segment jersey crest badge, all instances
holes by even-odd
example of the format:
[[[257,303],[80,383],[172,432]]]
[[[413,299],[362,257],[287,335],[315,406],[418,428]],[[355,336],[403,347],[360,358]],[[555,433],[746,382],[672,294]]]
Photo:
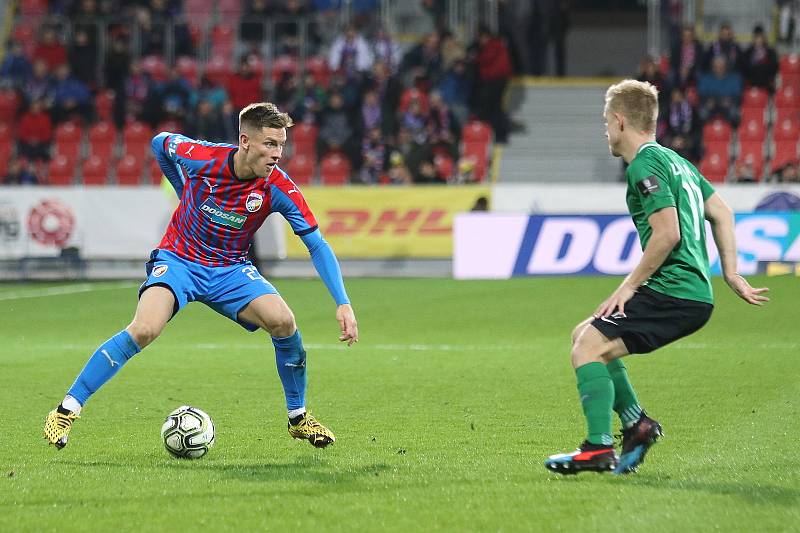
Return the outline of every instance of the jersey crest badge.
[[[168,265],[157,265],[152,271],[152,276],[155,277],[160,277],[167,272],[168,268]]]
[[[637,183],[638,186],[642,195],[645,196],[660,190],[660,186],[658,180],[655,176],[650,176],[643,179]]]
[[[248,212],[254,212],[258,211],[261,207],[263,203],[263,196],[257,193],[250,193],[247,198],[246,203],[246,208]]]

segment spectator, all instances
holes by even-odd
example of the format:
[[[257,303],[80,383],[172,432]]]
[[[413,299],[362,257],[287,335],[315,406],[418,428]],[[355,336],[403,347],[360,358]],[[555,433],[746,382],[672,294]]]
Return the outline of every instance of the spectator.
[[[434,149],[438,148],[448,152],[454,157],[457,153],[457,146],[456,139],[459,126],[450,110],[439,92],[435,91],[430,94],[429,100],[430,104],[427,127],[429,141]]]
[[[375,61],[380,61],[387,65],[391,72],[396,72],[399,68],[402,57],[402,50],[398,43],[395,42],[383,26],[380,26],[371,43],[371,51]]]
[[[194,90],[189,81],[183,78],[177,68],[174,67],[169,70],[169,79],[163,86],[161,92],[161,107],[163,112],[169,117],[180,121],[185,120],[191,103],[195,97]]]
[[[354,131],[351,125],[353,122],[344,106],[344,101],[342,95],[338,93],[334,93],[329,95],[329,102],[327,107],[321,113],[319,119],[319,141],[320,155],[331,151],[340,150],[344,151],[352,162],[355,158],[353,156],[351,144]]]
[[[197,100],[200,101],[204,100],[209,102],[215,110],[220,111],[228,98],[225,88],[211,80],[205,73],[201,77],[199,86],[197,90]]]
[[[432,160],[433,156],[429,145],[415,142],[410,131],[401,127],[398,133],[394,145],[390,150],[390,161],[396,161],[391,154],[398,154],[409,174],[412,178],[419,175],[419,168],[424,160]]]
[[[253,102],[258,102],[262,100],[261,77],[256,75],[247,57],[243,56],[240,61],[237,71],[230,76],[227,88],[228,95],[234,107],[240,110]]]
[[[439,177],[434,163],[431,158],[426,158],[421,161],[418,171],[413,177],[414,184],[441,184],[445,182]]]
[[[403,155],[396,151],[391,153],[387,175],[388,183],[395,185],[408,185],[413,183],[410,172],[405,164]]]
[[[778,62],[777,55],[774,49],[768,45],[762,26],[758,25],[754,28],[752,43],[743,56],[742,64],[744,79],[750,86],[763,88],[773,92],[775,88],[775,78],[778,71]]]
[[[455,182],[461,184],[477,183],[478,181],[476,173],[476,162],[474,157],[471,156],[467,157],[463,157],[458,161]]]
[[[209,100],[200,100],[195,111],[189,115],[187,126],[187,134],[194,138],[208,140],[214,142],[222,142],[225,137],[225,132],[223,128],[223,120],[220,112]]]
[[[671,79],[671,83],[684,89],[691,85],[696,84],[699,67],[702,63],[703,59],[703,52],[701,43],[697,40],[693,26],[688,25],[683,28],[680,41],[672,48],[670,57]]]
[[[35,62],[40,59],[44,61],[51,72],[56,70],[59,66],[67,63],[67,52],[63,45],[59,42],[58,37],[54,28],[50,26],[46,26],[43,30],[41,39],[34,49],[31,59]]]
[[[34,61],[33,68],[33,75],[24,83],[22,93],[29,103],[37,99],[42,102],[44,108],[50,110],[53,104],[55,93],[55,80],[50,76],[46,62],[42,59]]]
[[[347,80],[356,80],[360,79],[362,75],[370,70],[373,62],[373,57],[368,43],[357,31],[354,25],[348,25],[344,33],[336,38],[332,44],[329,53],[329,65],[332,71],[341,71]]]
[[[72,75],[68,64],[64,63],[57,68],[56,73],[56,82],[54,94],[54,100],[53,117],[55,122],[61,122],[75,116],[80,116],[87,123],[91,117],[92,110],[91,105],[91,95],[86,85]]]
[[[298,122],[313,121],[318,113],[325,107],[327,100],[327,95],[325,90],[321,85],[317,83],[313,75],[307,73],[303,78],[302,82],[297,88],[293,96],[289,107],[291,116],[295,118]]]
[[[720,115],[734,126],[738,125],[739,119],[739,105],[743,89],[742,79],[738,72],[730,72],[727,67],[728,63],[724,56],[716,56],[712,62],[712,72],[701,75],[698,84],[698,94],[700,98],[700,118],[704,123],[714,116]]]
[[[713,60],[718,57],[723,57],[726,61],[727,70],[741,72],[741,50],[735,41],[733,31],[729,23],[723,23],[720,27],[718,35],[718,39],[710,44],[706,52],[702,70],[707,71],[712,70],[713,66]]]
[[[377,128],[380,131],[384,131],[382,107],[379,100],[377,91],[370,89],[364,95],[363,102],[361,108],[361,125],[362,131],[367,132]]]
[[[440,77],[442,73],[442,57],[440,47],[440,39],[438,33],[432,32],[426,36],[423,40],[409,51],[403,59],[401,71],[407,79],[416,79],[419,77],[429,80],[434,84],[438,83]]]
[[[375,90],[382,107],[382,116],[384,127],[384,132],[387,134],[396,132],[397,128],[396,116],[402,91],[402,85],[397,77],[392,74],[388,66],[383,61],[376,61],[373,65],[371,75],[364,85],[365,90]]]
[[[677,87],[672,90],[670,103],[666,111],[664,139],[663,144],[671,148],[683,157],[692,161],[697,161],[700,157],[700,134],[701,130],[695,110],[687,100],[683,90]]]
[[[239,142],[239,109],[235,108],[231,102],[227,101],[222,108],[222,129],[224,133],[224,140],[231,143],[235,144]]]
[[[22,87],[32,74],[32,66],[24,54],[21,44],[16,41],[9,41],[7,52],[0,68],[0,78],[8,80],[13,87],[18,89]]]
[[[669,92],[666,79],[659,69],[659,66],[655,59],[650,57],[645,57],[640,63],[636,79],[640,81],[648,82],[655,86],[658,91],[659,107],[662,111],[667,104],[669,97]]]
[[[429,140],[428,133],[428,114],[423,110],[419,100],[412,100],[408,108],[403,114],[401,121],[401,127],[410,133],[414,141],[418,144],[427,144]]]
[[[381,131],[378,127],[372,127],[365,136],[362,145],[362,162],[360,174],[361,182],[367,184],[375,184],[379,182],[384,169],[386,150]]]
[[[478,32],[478,39],[474,48],[474,58],[478,73],[478,80],[476,90],[475,112],[479,119],[490,123],[494,131],[496,142],[503,144],[507,142],[509,130],[509,120],[503,108],[502,100],[508,83],[512,75],[510,55],[502,39],[494,35],[485,27],[481,27]]]
[[[732,181],[736,183],[754,183],[757,181],[752,163],[745,161],[738,161],[734,167],[732,178]]]
[[[97,58],[98,52],[95,44],[90,42],[89,35],[84,28],[80,28],[75,32],[74,39],[69,50],[68,55],[70,68],[74,76],[92,90],[97,85]]]
[[[45,109],[41,100],[34,100],[27,111],[21,117],[18,128],[18,150],[19,154],[31,161],[38,161],[49,160],[49,151],[53,136],[53,128],[50,116]]]
[[[459,124],[462,125],[466,123],[469,113],[468,105],[470,96],[471,84],[464,61],[456,61],[450,70],[445,73],[437,89],[441,94],[443,101],[448,105]]]
[[[797,161],[792,161],[778,169],[776,171],[771,180],[780,183],[800,183],[800,163]]]
[[[301,37],[301,25],[307,24],[306,44],[309,48],[308,52],[313,54],[321,42],[316,25],[309,16],[310,10],[303,0],[286,0],[273,10],[271,16],[280,18],[274,26],[277,54],[287,54],[296,56],[300,55]]]
[[[281,73],[281,76],[273,91],[273,101],[280,109],[288,109],[299,86],[299,79],[298,75],[287,71]]]
[[[471,209],[471,211],[476,212],[488,211],[489,209],[488,198],[485,196],[481,196],[477,198],[475,203]]]
[[[127,40],[122,37],[116,37],[111,41],[111,45],[105,59],[104,70],[104,79],[106,87],[113,90],[115,94],[113,113],[115,123],[119,129],[124,125],[126,104],[126,83],[130,72],[131,64],[131,58]]]
[[[158,122],[154,118],[149,116],[147,105],[152,99],[151,94],[154,90],[153,82],[149,74],[143,71],[139,62],[132,63],[124,88],[125,95],[126,115],[137,120],[145,120],[149,122]]]
[[[27,162],[16,157],[13,157],[9,160],[6,174],[3,180],[3,185],[38,185],[38,180],[35,175],[31,170]]]

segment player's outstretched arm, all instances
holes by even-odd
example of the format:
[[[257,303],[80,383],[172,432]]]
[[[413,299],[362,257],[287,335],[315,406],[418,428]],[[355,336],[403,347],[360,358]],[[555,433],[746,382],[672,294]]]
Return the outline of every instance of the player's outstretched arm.
[[[741,275],[736,272],[737,266],[737,258],[734,227],[734,218],[732,210],[717,193],[713,193],[704,203],[705,217],[711,224],[713,237],[718,249],[724,278],[729,287],[741,298],[752,305],[762,305],[770,299],[763,294],[769,291],[767,287],[759,288],[753,288]]]

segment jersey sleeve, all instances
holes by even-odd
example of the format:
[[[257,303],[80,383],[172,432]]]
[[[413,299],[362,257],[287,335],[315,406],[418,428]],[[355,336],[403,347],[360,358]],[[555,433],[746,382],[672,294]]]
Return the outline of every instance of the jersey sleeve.
[[[698,172],[697,174],[699,179],[699,186],[703,197],[703,201],[708,200],[715,192],[714,187],[710,184],[708,180]]]
[[[180,134],[176,134],[168,132],[161,132],[152,139],[151,146],[157,162],[167,178],[180,197],[185,180],[201,175],[216,164],[218,166],[223,163],[218,160],[220,152],[218,144],[193,139]]]
[[[306,201],[298,187],[287,177],[283,178],[271,183],[271,192],[272,210],[276,212],[280,212],[290,225],[294,233],[299,236],[310,234],[318,228],[318,224]]]
[[[658,166],[648,162],[634,161],[628,168],[626,172],[629,186],[633,189],[641,201],[646,217],[663,208],[676,206],[676,201],[669,185],[668,178]]]

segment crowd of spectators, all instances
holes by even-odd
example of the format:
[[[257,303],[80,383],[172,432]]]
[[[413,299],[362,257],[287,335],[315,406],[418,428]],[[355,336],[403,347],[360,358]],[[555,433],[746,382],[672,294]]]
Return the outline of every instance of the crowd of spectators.
[[[196,68],[196,78],[180,67],[182,59],[195,57],[208,45],[208,65],[214,61],[215,43],[205,44],[188,22],[182,0],[142,0],[135,2],[84,0],[50,2],[45,22],[32,44],[11,40],[0,69],[0,85],[17,91],[21,104],[17,112],[15,161],[24,171],[40,172],[53,152],[54,132],[60,123],[75,121],[85,127],[108,118],[121,130],[132,121],[142,121],[155,131],[167,127],[201,139],[237,143],[238,111],[252,101],[272,101],[289,113],[297,124],[314,124],[318,129],[315,158],[338,152],[350,164],[352,181],[366,183],[442,183],[450,181],[474,181],[483,175],[475,167],[486,162],[463,156],[459,146],[462,126],[475,119],[491,125],[496,143],[506,143],[511,128],[501,100],[514,68],[506,41],[482,26],[471,43],[463,43],[441,25],[415,44],[403,47],[380,24],[375,0],[353,1],[353,21],[338,33],[331,33],[339,4],[334,0],[245,0],[236,14],[218,12],[218,20],[230,20],[235,42],[223,51],[222,61],[234,66],[229,74],[205,69],[201,60]],[[95,98],[109,89],[115,93],[110,117],[101,116]],[[322,61],[321,68],[311,73],[300,59],[301,43],[312,61]],[[441,16],[440,2],[424,0],[433,17]],[[29,176],[9,176],[9,182],[31,181]],[[449,160],[449,165],[437,165],[439,155]],[[274,17],[272,33],[263,22]],[[118,22],[121,16],[134,23]]]

